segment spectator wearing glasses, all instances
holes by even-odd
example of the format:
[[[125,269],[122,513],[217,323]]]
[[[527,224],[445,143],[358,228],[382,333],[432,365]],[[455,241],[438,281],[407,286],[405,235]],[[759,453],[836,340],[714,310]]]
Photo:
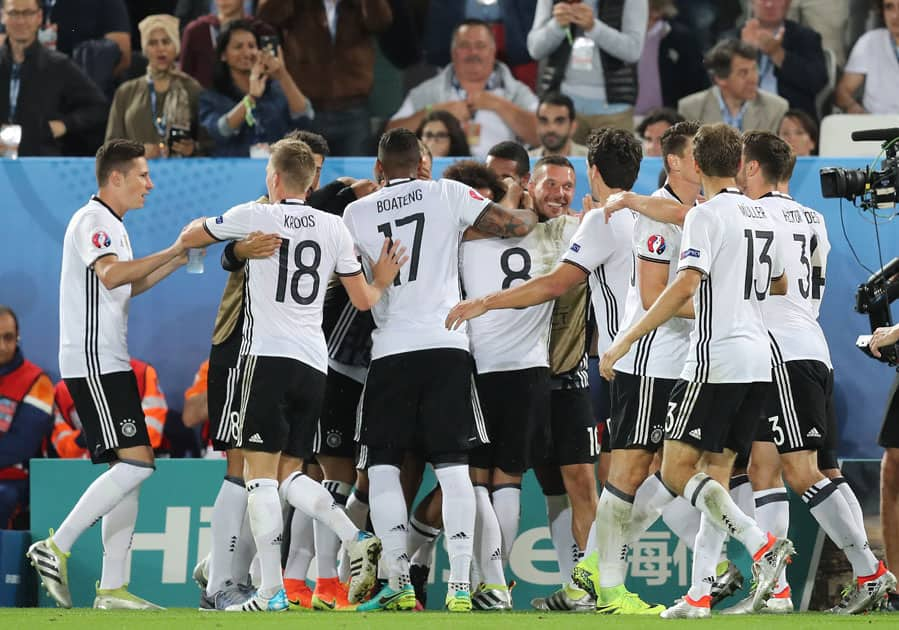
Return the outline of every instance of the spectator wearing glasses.
[[[7,32],[7,40],[0,50],[0,123],[21,125],[21,140],[18,150],[18,156],[88,155],[97,148],[82,139],[93,134],[101,135],[108,109],[104,95],[76,64],[62,54],[42,46],[38,39],[38,32],[43,21],[43,12],[37,0],[4,0],[2,20]]]
[[[423,118],[416,131],[416,135],[427,147],[433,157],[466,157],[471,155],[468,143],[463,130],[458,120],[449,112],[442,110],[433,110]]]
[[[119,87],[114,96],[106,131],[106,139],[123,138],[144,143],[147,158],[174,156],[188,157],[203,153],[209,146],[199,147],[196,138],[200,128],[198,122],[198,101],[202,89],[198,82],[175,68],[179,47],[177,18],[170,15],[159,14],[146,17],[139,25],[142,49],[149,62],[146,75],[128,81]]]

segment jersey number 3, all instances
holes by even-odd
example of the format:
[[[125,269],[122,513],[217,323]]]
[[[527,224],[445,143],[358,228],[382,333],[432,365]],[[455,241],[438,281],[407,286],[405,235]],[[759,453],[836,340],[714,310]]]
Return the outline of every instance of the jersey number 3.
[[[397,228],[414,223],[414,231],[412,251],[410,256],[408,282],[412,282],[416,280],[418,271],[420,252],[425,222],[425,217],[424,213],[416,213],[393,221]],[[391,223],[386,223],[376,226],[379,232],[392,241],[393,235],[393,231]],[[399,272],[393,282],[394,286],[401,285]]]
[[[290,295],[295,302],[301,305],[308,305],[314,302],[318,295],[320,284],[320,276],[318,272],[322,254],[318,243],[311,240],[305,240],[298,243],[293,251],[294,265],[296,269],[290,276]],[[282,239],[279,255],[279,268],[276,293],[276,301],[282,304],[285,300],[287,293],[289,260],[290,256],[291,243],[289,239]],[[300,293],[300,282],[304,275],[312,278],[311,290],[306,296]],[[303,259],[305,252],[311,250],[312,263],[306,264]]]

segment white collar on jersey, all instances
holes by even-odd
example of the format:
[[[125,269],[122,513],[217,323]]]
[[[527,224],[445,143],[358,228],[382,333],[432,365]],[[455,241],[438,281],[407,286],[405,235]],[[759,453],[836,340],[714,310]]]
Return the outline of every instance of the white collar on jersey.
[[[776,197],[789,200],[794,200],[790,195],[776,190],[773,190],[768,192],[761,196],[761,198]]]
[[[731,194],[742,194],[742,190],[741,192],[738,188],[732,187],[726,187],[721,190],[720,190],[718,194],[726,193]]]
[[[279,204],[286,205],[306,205],[306,201],[294,198],[288,198],[280,200]]]
[[[415,180],[408,178],[397,178],[389,180],[386,186],[391,186],[410,182]]]
[[[123,222],[123,220],[112,208],[96,195],[92,195],[91,200],[97,202],[108,210],[119,222]]]

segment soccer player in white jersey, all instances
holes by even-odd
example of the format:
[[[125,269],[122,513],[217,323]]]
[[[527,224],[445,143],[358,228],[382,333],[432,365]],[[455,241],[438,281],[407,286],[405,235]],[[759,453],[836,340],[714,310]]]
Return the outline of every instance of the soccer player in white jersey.
[[[402,127],[385,133],[379,143],[376,169],[387,183],[382,189],[349,205],[343,216],[366,266],[384,238],[400,238],[411,245],[409,263],[386,291],[385,299],[371,310],[377,326],[373,333],[372,359],[364,389],[357,437],[367,447],[371,514],[376,533],[382,538],[389,583],[359,610],[412,609],[416,601],[410,581],[406,539],[408,524],[407,509],[400,483],[400,465],[405,451],[416,448],[433,466],[443,493],[443,517],[451,572],[445,606],[452,611],[471,610],[470,569],[476,503],[467,465],[467,450],[487,437],[475,405],[468,336],[465,331],[446,331],[442,325],[448,311],[459,299],[458,250],[462,232],[471,225],[488,234],[510,237],[527,235],[537,221],[533,211],[504,209],[467,186],[450,180],[418,181],[421,157],[416,136]]]
[[[261,582],[255,596],[244,603],[226,607],[228,611],[280,611],[288,608],[281,572],[282,511],[280,498],[332,528],[349,548],[352,563],[359,567],[351,578],[348,598],[355,602],[374,585],[380,541],[354,526],[326,489],[300,472],[300,454],[315,431],[321,410],[327,367],[327,349],[321,326],[325,288],[332,274],[337,274],[357,309],[367,310],[377,302],[405,260],[397,242],[390,249],[384,238],[377,262],[372,265],[372,285],[365,280],[350,237],[340,218],[307,206],[304,200],[315,173],[314,157],[307,145],[299,140],[282,140],[274,145],[266,170],[268,198],[276,203],[248,203],[236,206],[220,216],[194,221],[182,238],[190,247],[202,247],[220,239],[244,238],[256,229],[281,236],[280,250],[266,259],[247,261],[245,267],[246,289],[241,364],[241,408],[236,447],[243,449],[247,472],[248,514],[260,561]]]
[[[26,553],[52,598],[64,609],[73,606],[68,586],[67,561],[74,543],[85,530],[102,518],[103,568],[94,605],[98,608],[160,609],[127,591],[131,540],[137,516],[139,489],[155,467],[135,376],[131,368],[127,344],[127,321],[130,298],[146,291],[186,262],[182,238],[166,249],[141,259],[133,259],[130,241],[123,220],[128,211],[141,208],[152,187],[143,145],[125,140],[113,140],[104,144],[96,154],[97,194],[71,217],[64,239],[60,283],[60,372],[70,391],[83,426],[87,446],[93,463],[108,463],[111,467],[89,486],[65,520],[51,536],[32,545]]]
[[[633,519],[635,493],[648,476],[655,454],[661,446],[669,396],[686,358],[692,321],[692,304],[687,303],[680,313],[634,345],[616,368],[616,378],[611,384],[611,414],[608,426],[612,462],[596,514],[596,551],[579,563],[573,571],[573,581],[593,595],[599,612],[619,614],[659,614],[665,607],[648,605],[625,588],[626,554],[622,549],[642,532],[642,518]],[[680,252],[681,230],[676,224],[662,223],[640,214],[636,221],[633,234],[633,249],[636,255],[635,276],[629,287],[622,328],[627,329],[639,319],[674,279]],[[700,182],[692,163],[692,139],[698,128],[698,123],[682,122],[669,129],[663,139],[665,169],[669,176],[665,186],[654,193],[656,197],[692,204],[698,195]],[[684,175],[688,163],[689,176]]]
[[[634,218],[630,213],[620,212],[607,224],[601,212],[589,212],[583,219],[561,260],[551,272],[531,279],[517,286],[461,302],[448,315],[447,326],[452,327],[496,309],[518,308],[536,305],[556,299],[589,277],[594,307],[600,324],[600,349],[608,346],[617,328],[633,266],[631,247]],[[553,454],[561,468],[566,493],[571,497],[572,509],[577,503],[590,509],[579,509],[572,519],[582,521],[576,530],[574,542],[580,551],[586,550],[589,530],[595,515],[596,492],[593,465],[598,449],[592,413],[587,402],[587,413],[574,414],[583,407],[569,402],[570,396],[561,400],[569,411],[561,414],[555,413],[551,432],[554,444]],[[615,192],[629,189],[636,179],[642,155],[639,142],[624,130],[600,129],[593,131],[588,139],[588,176],[593,197],[602,201]],[[575,559],[571,559],[566,567],[562,554],[558,554],[564,587],[547,597],[531,603],[544,610],[594,610],[594,601],[589,594],[568,581]],[[573,451],[579,451],[583,433],[593,436],[586,444],[592,449],[592,458],[589,450],[578,459],[571,459]],[[552,393],[560,398],[577,390],[557,389]],[[580,391],[589,397],[585,382]],[[535,166],[533,179],[541,175]]]
[[[769,293],[784,294],[787,281],[779,248],[774,239],[772,223],[765,210],[740,193],[734,182],[741,161],[741,140],[737,131],[723,124],[701,126],[693,141],[693,154],[708,200],[688,212],[684,226],[677,277],[636,324],[620,334],[601,360],[601,372],[606,379],[615,379],[614,366],[636,342],[682,311],[692,298],[695,317],[690,339],[690,350],[679,380],[672,392],[666,425],[662,471],[663,483],[672,491],[690,500],[703,514],[709,549],[719,548],[728,533],[740,541],[753,557],[758,571],[757,602],[769,594],[780,571],[792,552],[792,543],[762,531],[752,519],[738,509],[725,488],[736,453],[744,451],[755,433],[770,375],[770,353],[760,304]],[[682,600],[664,612],[663,617],[706,617],[710,615],[710,590],[718,554],[706,562],[702,575],[711,578],[694,584]]]
[[[819,470],[816,451],[824,446],[833,409],[833,371],[826,339],[817,319],[818,303],[823,286],[826,257],[818,238],[826,242],[823,217],[777,190],[778,182],[787,180],[793,161],[790,146],[776,135],[754,130],[743,135],[743,162],[737,181],[748,197],[755,200],[772,220],[775,240],[782,243],[787,276],[792,284],[786,296],[773,296],[762,303],[763,313],[770,337],[773,381],[769,389],[763,424],[757,437],[774,443],[779,453],[785,480],[803,500],[821,527],[850,560],[856,579],[856,587],[833,612],[851,614],[866,612],[896,586],[896,579],[870,551],[858,502],[848,484],[836,484]],[[767,611],[786,612],[792,610],[789,586],[785,584],[774,590],[769,600],[756,603]],[[756,495],[757,508],[777,501],[786,509],[786,493],[781,486]],[[754,612],[746,602],[729,609],[734,613]],[[789,513],[787,508],[781,519],[785,532]]]

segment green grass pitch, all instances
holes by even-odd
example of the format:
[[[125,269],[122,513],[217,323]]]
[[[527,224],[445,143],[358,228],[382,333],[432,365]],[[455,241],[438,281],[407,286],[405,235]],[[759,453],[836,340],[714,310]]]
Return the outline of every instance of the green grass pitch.
[[[390,630],[456,628],[464,630],[524,630],[528,629],[555,630],[563,626],[566,630],[628,628],[675,628],[744,630],[763,628],[767,630],[822,630],[842,628],[896,628],[899,624],[898,614],[880,613],[850,617],[837,616],[820,613],[807,613],[778,616],[725,617],[718,615],[709,620],[665,620],[658,618],[602,616],[580,613],[550,613],[528,612],[455,614],[436,612],[408,613],[349,613],[287,612],[278,614],[268,613],[202,613],[192,609],[173,609],[162,612],[97,611],[89,609],[60,610],[50,609],[0,609],[0,628],[12,630],[29,630],[33,628],[56,628],[61,630],[102,629],[140,630],[147,628],[190,630],[241,630],[302,625],[310,630],[353,629],[366,630]]]

